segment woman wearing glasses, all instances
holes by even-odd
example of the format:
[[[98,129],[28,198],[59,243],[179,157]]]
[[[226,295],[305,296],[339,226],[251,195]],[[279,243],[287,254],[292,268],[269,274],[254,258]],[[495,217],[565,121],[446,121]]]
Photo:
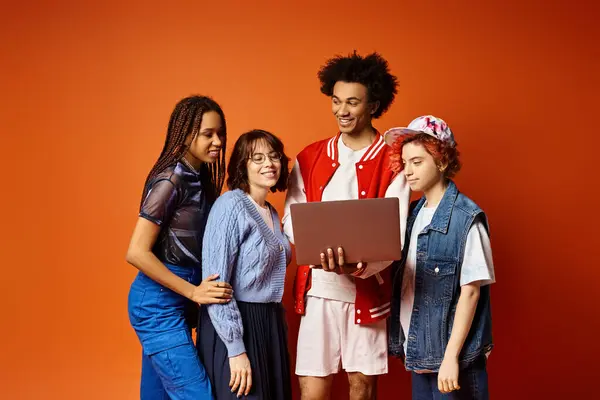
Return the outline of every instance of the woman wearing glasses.
[[[214,397],[218,400],[245,396],[249,399],[291,399],[291,390],[287,333],[282,299],[286,269],[291,255],[290,245],[282,230],[278,213],[266,200],[268,192],[286,191],[288,178],[288,161],[281,141],[271,133],[261,130],[253,130],[242,135],[235,144],[227,169],[228,175],[227,184],[230,190],[217,199],[209,215],[203,243],[203,277],[219,274],[220,278],[232,285],[234,298],[227,304],[208,305],[200,314],[197,342],[198,352],[212,384]]]

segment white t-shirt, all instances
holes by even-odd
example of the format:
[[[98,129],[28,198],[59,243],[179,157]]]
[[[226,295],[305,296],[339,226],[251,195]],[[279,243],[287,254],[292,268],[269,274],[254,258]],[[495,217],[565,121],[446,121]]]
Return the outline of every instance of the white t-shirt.
[[[322,201],[326,201],[349,200],[358,199],[358,182],[356,174],[355,164],[361,160],[368,148],[368,147],[355,151],[347,147],[341,138],[338,142],[338,160],[339,166],[323,191]],[[307,292],[307,296],[311,296],[337,300],[354,303],[356,295],[355,278],[349,275],[340,275],[313,268],[311,289]]]
[[[482,221],[475,221],[469,230],[465,246],[465,251],[461,269],[460,282],[461,286],[474,282],[479,281],[481,286],[494,283],[495,279],[491,248],[489,236]],[[418,236],[431,222],[437,207],[427,208],[425,204],[419,212],[415,220],[411,234],[409,248],[403,276],[403,280],[401,292],[400,321],[405,337],[407,337],[414,303],[415,287],[416,251]],[[405,355],[407,350],[407,339],[404,343]]]
[[[252,202],[255,206],[258,212],[264,221],[271,230],[274,231],[274,224],[271,211],[269,206],[263,207],[256,203],[252,197],[248,194],[247,195],[247,196]]]
[[[370,146],[355,151],[346,146],[343,142],[343,136],[338,141],[338,167],[323,191],[322,201],[350,200],[359,198],[358,191],[358,182],[356,172],[356,165],[366,153]],[[360,279],[373,275],[373,271],[380,271],[390,265],[391,261],[383,261],[369,263],[365,272],[358,278],[347,275],[341,275],[331,272],[326,272],[319,269],[313,269],[311,287],[307,294],[309,296],[354,303],[356,295],[356,290],[354,279]],[[294,242],[290,208],[291,204],[307,201],[301,173],[297,160],[291,173],[285,205],[283,221],[284,232],[293,244]],[[399,197],[401,238],[403,242],[410,196],[410,189],[406,182],[405,174],[398,174],[390,184],[386,191],[385,197]]]

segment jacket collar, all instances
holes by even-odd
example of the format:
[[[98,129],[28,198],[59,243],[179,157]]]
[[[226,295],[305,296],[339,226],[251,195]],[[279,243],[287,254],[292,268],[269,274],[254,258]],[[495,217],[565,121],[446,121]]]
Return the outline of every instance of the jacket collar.
[[[425,231],[430,230],[434,230],[446,234],[448,230],[450,219],[455,202],[459,192],[457,187],[453,181],[449,180],[448,186],[435,212],[431,222],[428,227],[425,228]],[[417,204],[413,213],[413,217],[415,217],[424,205],[426,200],[424,195]]]
[[[376,137],[372,144],[369,147],[359,162],[363,162],[370,161],[376,158],[381,152],[385,146],[385,141],[382,135],[376,130]],[[341,134],[339,131],[338,134],[330,139],[327,143],[327,155],[332,161],[338,162],[338,150],[339,140],[341,140]]]

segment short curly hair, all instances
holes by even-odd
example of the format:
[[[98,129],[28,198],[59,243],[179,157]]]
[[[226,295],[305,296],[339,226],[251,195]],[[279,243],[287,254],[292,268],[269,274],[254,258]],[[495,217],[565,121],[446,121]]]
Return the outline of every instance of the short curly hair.
[[[390,169],[395,172],[399,172],[403,169],[402,158],[402,150],[405,145],[409,143],[421,144],[425,149],[433,158],[438,166],[446,165],[444,172],[445,178],[452,178],[458,173],[461,168],[461,163],[459,158],[460,154],[455,144],[439,140],[425,133],[413,133],[399,136],[392,145],[392,150],[390,154]]]
[[[333,89],[337,81],[353,83],[359,83],[363,85],[367,88],[368,102],[379,102],[379,106],[373,115],[374,119],[378,118],[386,112],[393,102],[397,93],[398,82],[396,76],[392,75],[389,70],[388,63],[381,55],[375,52],[362,57],[355,51],[347,56],[336,56],[330,59],[322,66],[318,72],[318,77],[321,84],[321,92],[330,97],[333,95]]]
[[[227,180],[227,185],[230,190],[240,189],[249,193],[248,169],[247,168],[248,162],[253,153],[257,143],[262,140],[271,147],[273,151],[280,153],[281,157],[280,163],[281,167],[280,176],[275,186],[271,188],[271,192],[286,191],[289,177],[289,159],[284,150],[284,145],[278,137],[267,131],[259,129],[255,129],[241,135],[235,143],[227,168],[228,177]]]

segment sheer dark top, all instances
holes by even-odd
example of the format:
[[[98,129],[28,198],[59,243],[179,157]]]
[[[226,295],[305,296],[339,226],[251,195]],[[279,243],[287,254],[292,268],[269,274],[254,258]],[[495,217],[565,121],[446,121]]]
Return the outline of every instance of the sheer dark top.
[[[149,184],[150,188],[142,204],[139,216],[144,218],[160,226],[161,230],[152,251],[161,262],[181,266],[200,267],[202,258],[201,249],[205,226],[212,202],[208,200],[202,185],[199,173],[178,162],[175,166],[169,167],[155,177]]]

